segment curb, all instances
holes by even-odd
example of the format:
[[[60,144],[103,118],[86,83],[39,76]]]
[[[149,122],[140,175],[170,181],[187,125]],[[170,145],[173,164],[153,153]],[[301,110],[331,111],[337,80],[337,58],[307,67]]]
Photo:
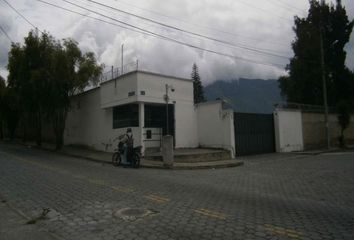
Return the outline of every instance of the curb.
[[[244,165],[244,162],[240,161],[235,161],[237,162],[230,163],[211,165],[188,166],[184,165],[181,166],[175,165],[171,167],[166,167],[162,165],[152,165],[146,164],[148,165],[141,164],[141,168],[157,169],[170,170],[195,170],[212,169],[216,169],[227,168],[236,167]],[[94,162],[104,164],[108,164],[112,165],[113,164],[109,161],[101,160],[85,156],[70,153],[60,150],[62,151],[53,150],[55,149],[50,149],[43,147],[34,146],[25,144],[26,143],[9,143],[11,144],[15,144],[33,148],[62,155],[67,156],[74,157],[78,159]]]

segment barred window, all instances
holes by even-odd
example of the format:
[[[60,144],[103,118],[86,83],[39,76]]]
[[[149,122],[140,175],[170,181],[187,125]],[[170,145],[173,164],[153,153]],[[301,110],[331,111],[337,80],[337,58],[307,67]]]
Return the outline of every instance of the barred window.
[[[129,105],[125,105],[114,107],[113,110],[113,129],[129,127],[138,127],[139,125],[139,109],[138,104],[127,104]]]

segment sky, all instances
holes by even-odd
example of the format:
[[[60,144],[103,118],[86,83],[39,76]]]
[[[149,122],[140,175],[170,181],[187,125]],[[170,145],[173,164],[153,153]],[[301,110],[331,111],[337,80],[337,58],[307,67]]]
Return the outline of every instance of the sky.
[[[27,19],[30,23],[25,20],[2,0],[0,0],[0,25],[9,37],[0,31],[0,75],[6,77],[8,73],[6,67],[11,41],[23,43],[23,39],[35,25],[41,31],[47,31],[57,39],[72,38],[76,40],[83,51],[92,51],[96,56],[99,62],[105,65],[107,72],[111,66],[117,67],[121,65],[121,47],[124,43],[124,64],[139,61],[139,69],[186,78],[190,78],[193,63],[197,63],[203,83],[207,84],[220,79],[228,80],[242,78],[275,79],[285,74],[284,67],[292,56],[291,44],[295,36],[292,30],[295,15],[301,17],[306,16],[309,5],[307,0],[255,0],[251,1],[245,0],[137,0],[92,0],[96,2],[85,0],[67,0],[80,6],[98,12],[103,15],[98,15],[60,0],[42,0],[92,17],[106,20],[104,22],[65,11],[36,0],[7,0],[15,9]],[[354,32],[346,47],[347,55],[347,65],[350,69],[354,69]],[[350,19],[354,19],[354,0],[342,0],[343,4],[346,8]],[[141,33],[141,29],[159,35],[159,37],[153,36]],[[153,21],[143,20],[132,15],[137,15]],[[122,22],[131,25],[122,29]],[[108,8],[97,3],[104,4],[114,8]],[[131,30],[132,25],[139,29]],[[174,27],[169,29],[166,25]]]

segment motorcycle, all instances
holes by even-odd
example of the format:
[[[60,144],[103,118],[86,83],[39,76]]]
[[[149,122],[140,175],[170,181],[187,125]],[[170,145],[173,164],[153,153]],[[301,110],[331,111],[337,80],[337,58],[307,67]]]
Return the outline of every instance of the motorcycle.
[[[137,146],[132,148],[132,152],[129,154],[127,154],[127,162],[129,163],[128,166],[130,166],[134,168],[139,168],[140,166],[141,151],[142,147],[141,146]],[[122,162],[123,157],[124,159],[124,144],[121,142],[118,143],[118,148],[116,149],[112,157],[112,163],[114,166],[118,166],[123,165]]]

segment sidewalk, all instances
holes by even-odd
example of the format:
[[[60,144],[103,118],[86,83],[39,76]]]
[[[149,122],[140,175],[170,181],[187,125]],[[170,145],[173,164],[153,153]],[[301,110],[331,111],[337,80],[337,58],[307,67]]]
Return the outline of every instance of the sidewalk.
[[[54,236],[50,233],[40,229],[36,225],[32,224],[25,224],[28,220],[17,211],[12,208],[6,203],[4,199],[0,199],[1,200],[0,205],[0,239],[3,240],[58,240],[58,238]]]
[[[88,149],[88,148],[73,146],[64,146],[62,150],[58,151],[55,150],[55,146],[53,144],[43,143],[41,149],[51,151],[69,156],[75,157],[92,161],[111,164],[112,153],[110,153]],[[182,170],[205,169],[211,169],[224,168],[235,167],[243,165],[243,162],[235,159],[228,159],[228,160],[201,162],[179,163],[175,162],[172,169],[177,170]],[[141,167],[146,168],[166,169],[161,161],[148,160],[143,158],[141,160]],[[34,143],[26,143],[25,145],[30,147],[37,148]],[[24,145],[23,143],[20,144]]]
[[[317,155],[326,153],[341,152],[353,151],[354,149],[354,145],[348,145],[346,148],[332,147],[328,149],[326,148],[322,149],[308,150],[294,152],[292,152],[296,154],[311,155]]]
[[[69,146],[65,146],[60,152],[61,153],[71,156],[83,158],[89,160],[98,162],[111,163],[112,153],[103,152],[91,150],[88,149]],[[223,168],[234,167],[238,166],[243,165],[243,162],[234,159],[219,161],[202,162],[180,163],[174,163],[173,170],[183,170],[204,169],[210,169]],[[141,167],[148,168],[166,169],[164,166],[162,161],[147,160],[143,158],[141,160]]]

